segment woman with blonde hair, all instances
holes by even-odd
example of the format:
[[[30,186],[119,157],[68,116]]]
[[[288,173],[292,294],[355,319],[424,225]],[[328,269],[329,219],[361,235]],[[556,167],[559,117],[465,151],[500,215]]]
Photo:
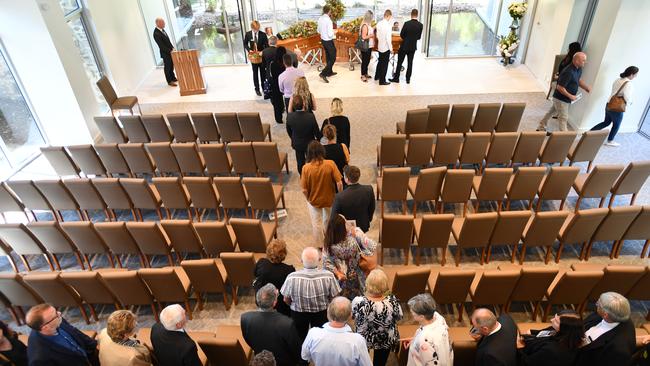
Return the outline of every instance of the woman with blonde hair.
[[[137,319],[135,314],[127,310],[117,310],[110,315],[108,319],[106,328],[101,331],[98,337],[99,349],[99,358],[101,366],[145,366],[152,365],[151,351],[134,338],[136,330]]]
[[[290,273],[295,272],[295,266],[283,263],[287,254],[287,250],[286,241],[275,239],[270,242],[266,249],[266,258],[262,258],[258,260],[254,271],[255,279],[253,284],[256,292],[266,284],[271,283],[277,288],[281,289],[287,277]],[[290,316],[290,308],[283,300],[283,295],[279,293],[275,309],[280,313]]]
[[[355,297],[352,302],[352,315],[355,322],[356,332],[365,337],[368,348],[374,350],[373,366],[384,366],[391,351],[399,345],[399,334],[396,323],[404,316],[398,299],[389,292],[388,278],[382,270],[374,269],[367,277],[365,283],[365,295]]]
[[[294,86],[293,93],[289,101],[288,112],[293,112],[293,100],[296,98],[301,98],[303,102],[303,107],[304,111],[311,112],[316,111],[316,104],[315,99],[312,93],[310,92],[309,85],[305,77],[300,77],[296,79]]]
[[[336,127],[336,138],[339,143],[346,145],[349,150],[350,146],[350,123],[348,118],[343,115],[343,101],[339,98],[333,98],[331,103],[330,112],[330,117],[325,120],[322,125],[321,129],[322,133],[327,125],[332,125]]]
[[[368,67],[371,57],[372,48],[374,47],[374,29],[372,25],[372,21],[374,20],[374,15],[372,11],[368,10],[365,14],[359,30],[359,37],[364,41],[364,45],[363,49],[360,49],[361,55],[361,81],[366,82],[370,77],[368,74]]]

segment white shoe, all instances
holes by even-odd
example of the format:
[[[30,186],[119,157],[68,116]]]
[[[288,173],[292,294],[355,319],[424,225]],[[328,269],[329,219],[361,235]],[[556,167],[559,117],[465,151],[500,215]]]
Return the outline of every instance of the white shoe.
[[[618,143],[614,141],[608,141],[604,144],[607,146],[616,147],[620,146],[620,143]]]

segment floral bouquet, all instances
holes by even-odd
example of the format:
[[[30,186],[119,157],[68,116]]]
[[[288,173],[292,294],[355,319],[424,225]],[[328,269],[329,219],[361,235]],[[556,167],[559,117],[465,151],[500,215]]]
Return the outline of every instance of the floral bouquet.
[[[508,10],[509,14],[512,18],[516,20],[521,19],[524,15],[526,13],[528,4],[524,0],[524,2],[513,3],[508,6]]]
[[[345,13],[345,6],[341,0],[326,0],[325,4],[329,6],[331,10],[330,16],[332,21],[335,22],[343,18],[343,17]]]
[[[358,34],[362,23],[363,21],[363,17],[359,17],[350,21],[342,23],[341,28],[351,33]],[[376,27],[376,21],[373,20],[371,25]]]
[[[287,29],[279,33],[282,37],[282,39],[299,38],[304,38],[312,36],[317,34],[317,23],[313,21],[308,20],[295,23]]]
[[[499,41],[497,47],[497,51],[504,59],[508,60],[514,55],[514,51],[518,48],[520,41],[518,36],[514,32],[510,32],[507,36],[500,36]]]

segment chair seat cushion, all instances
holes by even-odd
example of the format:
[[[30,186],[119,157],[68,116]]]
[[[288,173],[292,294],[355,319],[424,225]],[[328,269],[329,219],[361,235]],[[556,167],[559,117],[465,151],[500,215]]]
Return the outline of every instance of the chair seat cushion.
[[[134,105],[138,103],[138,98],[135,96],[123,96],[125,97],[120,97],[116,99],[114,103],[111,106],[112,109],[129,109],[133,107]]]

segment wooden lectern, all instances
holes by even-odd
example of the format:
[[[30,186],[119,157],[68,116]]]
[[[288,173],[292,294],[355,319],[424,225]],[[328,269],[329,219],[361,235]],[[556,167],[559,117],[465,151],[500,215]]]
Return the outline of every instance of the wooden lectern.
[[[206,88],[199,63],[197,50],[190,50],[172,51],[172,58],[174,67],[180,88],[180,95],[182,96],[200,94],[206,94]]]

